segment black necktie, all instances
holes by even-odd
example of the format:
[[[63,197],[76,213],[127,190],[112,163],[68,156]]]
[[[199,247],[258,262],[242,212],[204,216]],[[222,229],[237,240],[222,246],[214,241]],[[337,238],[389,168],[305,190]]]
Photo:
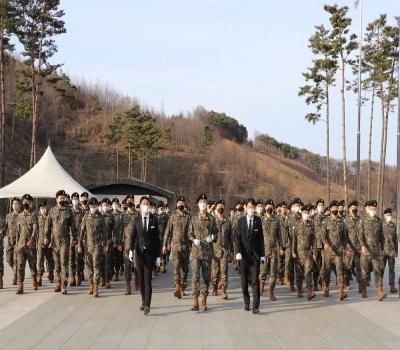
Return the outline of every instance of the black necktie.
[[[144,230],[147,234],[147,217],[144,217]]]
[[[250,218],[249,221],[248,234],[250,235],[252,231],[252,218]]]

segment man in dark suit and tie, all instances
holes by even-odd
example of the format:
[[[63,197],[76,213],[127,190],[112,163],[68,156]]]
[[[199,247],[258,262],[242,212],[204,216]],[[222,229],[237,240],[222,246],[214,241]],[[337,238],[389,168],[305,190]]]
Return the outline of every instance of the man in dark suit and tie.
[[[152,271],[155,266],[160,267],[160,248],[161,246],[158,222],[156,215],[150,213],[150,201],[148,197],[142,197],[140,200],[140,213],[135,219],[132,230],[129,258],[133,263],[133,251],[135,248],[135,266],[138,274],[142,301],[142,305],[140,309],[147,316],[150,312],[150,308],[152,293],[152,286],[151,282],[152,278]]]
[[[246,201],[246,215],[239,218],[237,226],[236,245],[236,260],[240,263],[241,283],[246,312],[250,310],[250,298],[248,288],[249,281],[251,283],[253,294],[253,313],[255,314],[259,313],[260,296],[259,283],[260,263],[265,264],[265,255],[262,224],[260,217],[254,215],[256,204],[256,202],[252,197]]]

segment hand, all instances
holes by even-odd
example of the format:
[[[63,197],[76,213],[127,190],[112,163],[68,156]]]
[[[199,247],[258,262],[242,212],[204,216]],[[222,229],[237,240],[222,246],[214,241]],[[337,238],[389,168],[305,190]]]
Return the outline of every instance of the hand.
[[[285,255],[285,254],[284,250],[280,249],[280,251],[279,251],[281,256]]]
[[[118,251],[122,252],[123,248],[122,245],[119,245],[118,247]]]
[[[200,240],[196,239],[194,239],[193,242],[196,246],[199,246],[201,242]]]
[[[316,263],[317,261],[317,257],[314,253],[313,255],[313,259]]]
[[[156,260],[156,267],[160,267],[161,263],[161,261],[160,257],[157,257]]]
[[[265,257],[260,257],[260,263],[263,264],[264,264],[266,260],[265,261]]]
[[[43,241],[44,245],[48,245],[49,244],[49,240],[47,239],[48,238],[44,239],[44,243]]]
[[[167,249],[165,245],[162,250],[163,255],[166,255],[167,251]]]
[[[71,244],[72,246],[76,246],[77,245],[77,241],[76,240],[72,240]]]
[[[132,263],[133,261],[133,252],[131,249],[129,252],[129,259]]]
[[[167,247],[167,252],[170,252],[171,250],[171,246],[169,243]]]
[[[329,244],[328,243],[324,243],[324,250],[328,250],[329,248]]]
[[[206,237],[206,241],[207,243],[211,243],[213,241],[213,237],[210,235]]]
[[[364,255],[368,255],[368,251],[366,247],[364,246],[362,246],[361,249],[362,254]]]
[[[380,256],[383,257],[384,257],[384,250],[381,250],[380,252]]]
[[[295,260],[297,257],[296,253],[293,252],[292,255]]]
[[[344,254],[345,256],[349,256],[349,251],[346,249],[344,249]]]
[[[27,243],[27,247],[30,249],[34,248],[33,247],[33,243],[32,240],[29,240]]]
[[[237,253],[236,256],[236,260],[239,261],[242,259],[241,253]]]
[[[78,249],[78,253],[82,253],[82,247],[80,246],[78,246],[77,251]]]

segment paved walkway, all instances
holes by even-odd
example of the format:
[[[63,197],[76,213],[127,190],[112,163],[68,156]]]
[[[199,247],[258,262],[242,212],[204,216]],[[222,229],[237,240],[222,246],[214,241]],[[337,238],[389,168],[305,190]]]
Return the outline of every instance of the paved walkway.
[[[309,302],[305,299],[299,299],[285,287],[277,287],[277,302],[270,302],[262,298],[261,313],[257,315],[243,311],[239,276],[230,270],[229,300],[224,301],[217,297],[209,296],[209,312],[190,312],[191,296],[186,296],[181,301],[173,297],[171,271],[155,278],[151,316],[145,316],[139,311],[140,295],[124,296],[123,282],[114,282],[110,290],[101,289],[99,300],[87,295],[87,286],[69,288],[69,294],[65,296],[53,293],[54,286],[47,283],[37,292],[31,291],[30,280],[26,283],[26,294],[17,297],[15,286],[10,286],[10,269],[6,268],[6,289],[0,291],[0,349],[147,349],[213,349],[238,349],[242,350],[261,349],[400,349],[400,301],[398,295],[391,295],[383,302],[376,301],[376,289],[370,288],[368,300],[361,300],[357,291],[349,291],[349,298],[343,302],[337,301],[337,292],[333,291],[331,298],[324,298],[319,291],[316,300]],[[398,264],[397,277],[400,271]]]

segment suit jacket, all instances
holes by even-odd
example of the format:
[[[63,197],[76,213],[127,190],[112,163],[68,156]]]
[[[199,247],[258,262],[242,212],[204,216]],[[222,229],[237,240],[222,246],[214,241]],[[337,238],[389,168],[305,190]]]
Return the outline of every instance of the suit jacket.
[[[261,219],[257,216],[253,216],[253,225],[251,232],[249,232],[248,227],[247,220],[247,216],[243,216],[239,218],[237,226],[237,233],[235,239],[237,252],[241,254],[243,261],[249,263],[253,262],[258,264],[260,257],[265,257],[265,252],[263,232],[262,223]]]
[[[159,257],[161,247],[159,227],[157,218],[154,214],[149,214],[148,219],[148,229],[146,233],[143,227],[143,222],[142,215],[140,214],[135,217],[134,222],[132,228],[130,248],[136,250],[136,254],[143,255],[144,248],[146,248],[146,253],[153,255],[155,257]]]

